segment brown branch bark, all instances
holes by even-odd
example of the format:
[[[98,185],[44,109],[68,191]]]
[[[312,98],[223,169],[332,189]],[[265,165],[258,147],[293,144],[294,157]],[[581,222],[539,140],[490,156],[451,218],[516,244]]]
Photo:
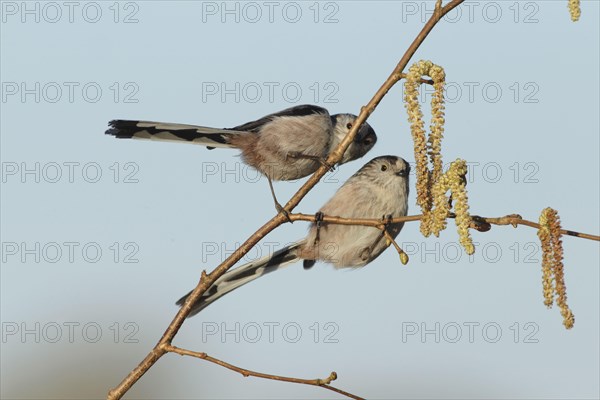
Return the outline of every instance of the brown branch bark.
[[[475,221],[480,221],[495,225],[511,225],[515,227],[519,225],[523,225],[539,229],[540,224],[524,219],[519,214],[511,214],[503,217],[484,217],[473,215],[470,217]],[[381,219],[359,219],[345,218],[334,216],[323,216],[321,222],[343,225],[355,225],[381,227],[382,225]],[[600,236],[569,230],[560,230],[561,234],[571,236],[597,241],[600,241]],[[292,221],[302,221],[315,222],[316,219],[314,215],[298,213],[288,215]],[[418,221],[422,219],[422,214],[394,218],[389,221],[392,223],[407,222]],[[450,213],[449,218],[455,218],[454,214]]]
[[[189,356],[199,358],[214,363],[223,367],[239,373],[245,377],[254,377],[287,382],[322,387],[338,393],[350,398],[358,400],[363,400],[363,398],[334,387],[329,384],[337,378],[337,372],[332,372],[326,379],[305,379],[275,375],[257,372],[242,368],[236,366],[216,358],[210,356],[206,353],[192,351],[170,345],[164,345],[163,349],[168,352],[172,352],[184,356]]]
[[[491,224],[498,225],[512,225],[516,227],[516,225],[524,225],[538,229],[541,227],[538,223],[530,221],[523,219],[520,215],[516,214],[513,214],[502,217],[496,218],[485,217],[487,218],[479,217]],[[560,233],[564,235],[577,237],[596,241],[600,241],[600,236],[569,230],[560,229]]]
[[[144,374],[161,357],[166,353],[165,346],[169,346],[191,310],[191,307],[210,286],[254,246],[270,232],[287,221],[284,212],[290,213],[313,187],[318,183],[328,170],[327,166],[321,166],[284,206],[284,211],[278,214],[262,226],[249,238],[242,245],[239,250],[229,257],[209,274],[203,272],[200,282],[188,297],[186,302],[180,309],[156,345],[138,366],[125,377],[122,382],[108,393],[108,400],[120,399]],[[452,0],[441,8],[441,1],[437,1],[435,11],[406,51],[393,71],[366,106],[362,107],[353,127],[341,143],[329,155],[327,161],[330,165],[334,165],[341,160],[343,154],[349,146],[358,132],[358,128],[364,123],[390,89],[402,78],[403,71],[414,54],[434,27],[443,16],[463,2],[465,0]]]

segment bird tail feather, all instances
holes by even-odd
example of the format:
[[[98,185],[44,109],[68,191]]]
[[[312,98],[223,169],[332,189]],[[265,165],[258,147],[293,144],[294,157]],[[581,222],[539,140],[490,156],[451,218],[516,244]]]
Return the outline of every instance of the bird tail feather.
[[[206,146],[210,148],[220,147],[223,148],[230,148],[235,147],[230,140],[232,136],[246,133],[241,131],[214,128],[192,125],[169,123],[146,121],[122,120],[113,120],[109,122],[109,129],[104,133],[120,138],[126,138],[167,141],[186,142]]]
[[[272,254],[252,262],[243,265],[228,271],[215,282],[200,298],[192,307],[192,310],[188,317],[194,316],[212,303],[228,293],[254,280],[267,274],[281,269],[299,260],[296,250],[305,241],[298,241],[277,251]],[[190,292],[178,300],[176,304],[182,306],[191,292]]]

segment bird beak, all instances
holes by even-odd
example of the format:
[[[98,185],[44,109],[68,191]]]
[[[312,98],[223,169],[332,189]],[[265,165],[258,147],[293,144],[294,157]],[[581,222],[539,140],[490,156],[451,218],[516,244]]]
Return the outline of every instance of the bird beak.
[[[397,175],[403,177],[407,177],[409,174],[411,169],[409,165],[407,164],[406,164],[404,169],[398,172]]]

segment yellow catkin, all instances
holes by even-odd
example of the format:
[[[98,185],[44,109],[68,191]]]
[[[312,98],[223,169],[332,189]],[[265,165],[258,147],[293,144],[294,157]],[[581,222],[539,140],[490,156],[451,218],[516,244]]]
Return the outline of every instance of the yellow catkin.
[[[427,145],[422,111],[418,99],[418,91],[419,81],[422,75],[421,72],[422,61],[411,66],[406,76],[405,91],[405,104],[408,114],[409,121],[414,144],[414,154],[416,165],[416,175],[417,203],[421,208],[423,213],[427,213],[431,207],[429,199],[428,187],[429,175],[427,161]]]
[[[540,240],[542,249],[542,284],[544,303],[548,309],[552,307],[554,300],[554,287],[552,261],[553,257],[552,246],[546,213],[548,209],[544,209],[541,214],[539,220],[540,227],[538,231],[538,236]]]
[[[564,272],[562,238],[560,220],[557,211],[551,208],[545,208],[542,212],[539,220],[540,226],[538,233],[542,246],[543,255],[542,266],[543,285],[544,295],[544,303],[550,307],[553,303],[555,297],[563,319],[563,324],[567,329],[571,329],[574,324],[574,316],[567,303],[566,287],[564,277]]]
[[[424,213],[421,219],[420,228],[419,228],[422,235],[426,237],[430,236],[432,233],[432,220],[433,216],[431,211]]]
[[[579,19],[581,15],[580,0],[568,0],[568,7],[572,22],[577,22]]]
[[[454,203],[453,206],[455,214],[455,221],[461,244],[465,250],[467,254],[472,255],[475,250],[469,230],[471,219],[469,211],[468,199],[466,189],[466,181],[465,176],[467,172],[466,160],[458,159],[451,164],[449,171],[449,181],[450,189]]]
[[[469,231],[471,219],[469,211],[466,189],[466,162],[460,159],[453,162],[446,173],[442,173],[442,163],[441,146],[445,123],[444,88],[446,79],[444,69],[430,62],[422,60],[412,65],[406,74],[405,93],[405,102],[411,127],[414,145],[414,154],[416,163],[417,191],[417,203],[421,208],[423,215],[420,228],[422,234],[427,237],[433,233],[436,237],[447,225],[446,219],[450,210],[449,198],[445,195],[449,190],[454,200],[455,220],[461,243],[468,254],[473,254],[474,248]],[[427,141],[423,120],[423,115],[417,98],[420,81],[423,76],[430,76],[434,83],[434,92],[431,102],[431,108],[432,116],[430,126],[430,133]]]
[[[406,75],[405,90],[405,104],[409,119],[414,145],[414,154],[416,165],[416,181],[417,203],[420,207],[424,216],[421,221],[420,230],[424,236],[429,236],[431,232],[431,224],[432,218],[430,214],[433,204],[431,192],[434,184],[442,174],[441,142],[443,134],[444,120],[444,99],[445,73],[442,68],[426,60],[421,60],[410,67]],[[431,132],[427,141],[423,119],[423,115],[418,99],[418,90],[421,78],[425,75],[430,76],[434,82],[434,94],[431,101],[432,117],[430,128]],[[428,156],[432,166],[432,172],[428,167]]]
[[[441,142],[443,137],[444,127],[445,122],[444,113],[445,108],[444,101],[445,71],[437,65],[433,65],[429,70],[429,74],[434,82],[434,93],[431,100],[432,118],[430,129],[431,133],[428,139],[430,160],[432,165],[431,181],[436,182],[442,174]]]
[[[450,209],[450,205],[448,199],[445,194],[450,188],[448,176],[444,174],[437,180],[432,189],[432,194],[434,206],[433,211],[429,214],[431,219],[432,220],[427,222],[430,223],[432,233],[437,237],[439,236],[439,232],[445,229],[447,224],[446,220]]]
[[[551,234],[552,247],[554,256],[553,269],[555,282],[556,302],[560,309],[563,320],[563,325],[568,329],[572,328],[574,324],[574,316],[567,304],[567,300],[566,287],[564,277],[563,250],[562,244],[560,219],[557,212],[552,209],[548,213],[548,223]]]
[[[450,210],[450,203],[446,193],[450,191],[453,201],[457,230],[460,238],[460,242],[468,254],[473,254],[475,249],[469,231],[471,221],[471,217],[469,213],[468,199],[466,189],[466,181],[465,176],[467,172],[466,160],[458,159],[452,162],[447,172],[442,175],[435,183],[432,189],[433,205],[433,211],[429,214],[430,220],[431,231],[437,238],[442,230],[446,228],[447,224],[446,220]]]

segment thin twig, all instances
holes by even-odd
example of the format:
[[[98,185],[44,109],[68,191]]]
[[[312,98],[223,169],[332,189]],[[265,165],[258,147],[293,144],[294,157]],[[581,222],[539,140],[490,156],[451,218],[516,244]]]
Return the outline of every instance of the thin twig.
[[[471,218],[476,221],[480,221],[495,225],[511,225],[515,228],[518,224],[540,229],[540,224],[524,219],[519,214],[511,214],[503,217],[483,217],[472,214]],[[324,215],[321,222],[342,225],[353,225],[381,227],[381,219],[367,219],[345,218],[334,216],[330,216]],[[600,241],[600,236],[569,230],[560,230],[562,234],[596,241]],[[423,214],[392,218],[389,223],[396,223],[417,221],[421,220]],[[288,216],[293,221],[302,221],[315,222],[315,216],[309,214],[295,213]],[[454,214],[450,213],[448,218],[455,218]]]
[[[478,217],[491,224],[500,225],[512,225],[514,228],[518,225],[523,225],[538,229],[541,227],[538,223],[530,221],[523,219],[520,215],[516,214],[512,214],[506,216],[497,218],[483,217]],[[600,241],[600,236],[578,232],[576,231],[560,229],[560,233],[564,235],[572,236],[595,241]]]
[[[422,84],[426,84],[433,85],[434,83],[435,82],[431,79],[426,79],[422,78],[418,81]],[[401,79],[405,79],[407,75],[405,73],[401,73],[400,76]]]
[[[207,353],[201,352],[196,352],[170,345],[162,345],[163,349],[167,352],[172,352],[184,356],[189,356],[199,358],[214,363],[223,367],[239,373],[245,377],[254,377],[300,384],[322,387],[344,395],[352,399],[363,400],[363,398],[334,387],[329,385],[333,381],[337,379],[337,372],[332,372],[326,379],[305,379],[275,375],[257,372],[242,368],[236,366],[208,355]]]
[[[391,235],[384,227],[383,229],[383,233],[387,241],[392,244],[395,248],[397,252],[400,257],[402,264],[406,265],[408,262],[408,256]]]

